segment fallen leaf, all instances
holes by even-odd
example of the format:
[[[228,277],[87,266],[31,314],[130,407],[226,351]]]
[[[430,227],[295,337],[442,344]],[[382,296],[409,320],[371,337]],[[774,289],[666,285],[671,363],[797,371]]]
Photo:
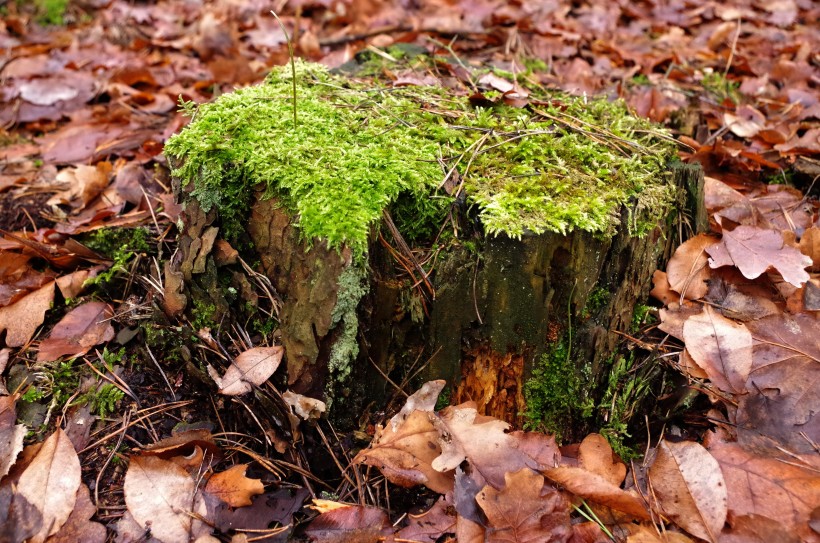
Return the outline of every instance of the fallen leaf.
[[[465,460],[491,485],[501,489],[505,483],[505,474],[525,467],[534,470],[541,467],[538,462],[528,455],[525,449],[522,449],[516,435],[505,433],[509,426],[506,422],[489,417],[479,416],[475,408],[467,405],[448,406],[432,421],[439,433],[439,444],[441,448],[441,455],[432,462],[432,466],[436,471],[446,472],[454,469]]]
[[[208,367],[209,373],[216,383],[221,394],[230,395],[240,395],[250,392],[254,387],[262,384],[276,371],[283,357],[284,349],[280,346],[272,347],[258,347],[252,348],[238,355],[231,364],[225,374],[221,379],[211,366]]]
[[[40,531],[43,523],[42,515],[36,506],[28,501],[25,497],[18,493],[13,491],[11,485],[2,485],[0,489],[0,524],[3,528],[0,538],[4,543],[21,543],[28,540]]]
[[[115,332],[111,322],[113,311],[110,305],[103,302],[88,302],[72,309],[52,330],[48,338],[41,342],[37,357],[37,363],[56,360],[63,356],[75,357],[83,355],[96,345],[113,339]]]
[[[407,525],[396,533],[396,538],[409,541],[433,543],[437,541],[445,534],[455,534],[457,516],[453,508],[443,496],[435,504],[426,511],[418,515],[408,514]]]
[[[382,538],[382,531],[390,526],[387,514],[379,508],[344,504],[338,504],[338,507],[324,511],[311,522],[305,530],[305,534],[313,541],[324,543],[375,543]]]
[[[717,241],[714,237],[704,234],[700,234],[685,242],[676,249],[674,254],[668,263],[666,273],[670,288],[685,298],[692,300],[696,300],[705,296],[708,290],[707,282],[710,277],[710,270],[708,266],[708,256],[705,251],[706,247],[713,245]]]
[[[12,305],[0,308],[0,332],[6,330],[5,345],[12,347],[19,347],[27,343],[44,320],[45,312],[50,308],[54,298],[54,283],[53,281],[20,299]]]
[[[658,499],[666,514],[679,526],[691,534],[716,543],[725,522],[728,508],[726,483],[718,463],[704,447],[694,442],[686,442],[674,443],[663,440],[659,445],[657,455],[648,473],[654,494]]]
[[[815,536],[808,524],[812,510],[820,503],[820,479],[817,475],[818,464],[815,453],[801,456],[789,456],[783,460],[769,454],[759,455],[734,443],[725,442],[713,433],[709,433],[704,443],[719,465],[725,479],[728,496],[729,511],[736,516],[755,515],[766,518],[783,525],[788,532],[797,534],[806,541]]]
[[[203,522],[195,518],[194,513],[205,514],[204,504],[196,491],[196,482],[183,468],[169,461],[153,456],[133,456],[130,461],[125,477],[123,488],[127,508],[139,526],[145,528],[149,526],[152,534],[163,542],[179,542],[192,540],[201,535],[209,534],[210,530]]]
[[[433,468],[431,464],[442,452],[438,443],[439,433],[431,421],[428,412],[414,411],[394,430],[391,424],[378,430],[370,448],[363,450],[352,461],[378,467],[388,480],[400,486],[408,487],[423,484],[435,492],[443,494],[453,489],[453,475],[451,471],[442,472]]]
[[[299,394],[294,393],[289,390],[281,394],[285,401],[299,417],[306,421],[314,421],[320,419],[322,415],[326,410],[326,404],[322,401]]]
[[[42,513],[43,519],[42,527],[31,539],[31,543],[42,543],[51,535],[57,533],[69,517],[74,508],[78,489],[81,483],[81,471],[79,459],[70,441],[63,431],[59,428],[43,442],[39,450],[20,476],[17,486],[17,492],[32,504]]]
[[[745,389],[746,383],[752,364],[752,337],[745,325],[727,319],[715,311],[709,306],[705,306],[702,313],[690,317],[684,322],[683,335],[687,350],[695,362],[708,374],[709,378],[718,388],[727,392],[742,393]]]
[[[225,471],[215,474],[209,478],[205,487],[205,491],[219,498],[232,507],[239,507],[251,505],[253,496],[264,493],[264,486],[260,479],[250,479],[245,476],[247,465],[242,464],[238,464]]]
[[[584,438],[579,448],[579,461],[582,468],[595,474],[599,475],[612,484],[618,486],[622,483],[626,475],[627,471],[626,465],[615,457],[614,453],[608,441],[602,435],[593,433]]]
[[[543,476],[529,469],[525,468],[505,475],[505,484],[502,490],[498,490],[489,485],[484,487],[475,498],[487,517],[488,524],[486,542],[537,542],[560,541],[567,539],[571,533],[569,514],[569,505],[559,492],[545,485]]]
[[[81,165],[61,170],[57,175],[55,181],[61,185],[67,187],[64,191],[56,194],[45,203],[51,206],[60,204],[71,205],[76,208],[82,208],[100,194],[109,185],[109,177],[112,167],[109,162],[102,162],[94,166]]]
[[[89,543],[104,543],[106,539],[106,529],[102,524],[89,520],[98,511],[91,501],[89,489],[85,484],[81,484],[77,492],[75,506],[66,522],[56,534],[48,538],[46,543],[74,543],[78,542]]]
[[[760,276],[770,268],[775,268],[787,282],[799,287],[810,278],[805,268],[812,264],[811,259],[793,247],[786,245],[780,232],[747,225],[741,225],[730,231],[724,230],[722,241],[705,249],[711,257],[709,265],[713,268],[729,265],[735,265],[747,279],[753,279]]]
[[[18,455],[23,449],[23,442],[27,429],[25,425],[20,424],[16,424],[15,396],[0,396],[0,480],[9,472],[11,467],[15,462]]]
[[[400,411],[390,419],[390,425],[394,431],[409,415],[415,411],[433,411],[435,407],[439,395],[446,385],[446,381],[443,380],[427,381],[418,390],[408,397]]]
[[[579,467],[562,466],[543,471],[545,476],[575,495],[590,501],[627,514],[639,520],[650,520],[650,515],[642,500],[637,496],[620,488],[619,485],[611,483],[607,478]]]

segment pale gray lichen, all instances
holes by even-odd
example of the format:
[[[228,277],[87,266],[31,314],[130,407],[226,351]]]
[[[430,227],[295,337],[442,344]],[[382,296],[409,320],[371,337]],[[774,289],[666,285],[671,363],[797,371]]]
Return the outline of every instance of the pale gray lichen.
[[[332,346],[328,365],[332,378],[337,381],[343,381],[349,376],[351,369],[351,363],[358,357],[359,347],[357,339],[358,327],[357,309],[360,301],[369,292],[369,286],[366,280],[366,271],[363,265],[352,264],[343,270],[338,281],[337,301],[331,316],[331,325],[335,327],[341,327],[341,333]]]

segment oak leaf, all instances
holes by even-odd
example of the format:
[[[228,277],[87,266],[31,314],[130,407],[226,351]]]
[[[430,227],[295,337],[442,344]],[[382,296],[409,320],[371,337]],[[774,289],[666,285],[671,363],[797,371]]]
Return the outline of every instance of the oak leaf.
[[[247,465],[241,464],[233,466],[227,470],[213,475],[209,478],[205,487],[205,491],[219,498],[230,506],[235,507],[248,506],[252,504],[252,497],[264,493],[264,486],[260,479],[251,479],[245,476]]]
[[[670,288],[681,295],[681,297],[693,300],[699,299],[706,295],[708,288],[707,282],[710,277],[710,269],[708,265],[708,256],[704,250],[708,247],[715,244],[717,238],[704,234],[699,234],[680,245],[675,251],[667,266],[666,273]]]
[[[453,489],[453,474],[448,470],[443,472],[433,468],[431,464],[440,455],[441,451],[438,441],[439,433],[429,418],[434,415],[424,411],[414,411],[394,430],[390,424],[378,430],[371,447],[360,452],[354,459],[354,463],[362,463],[379,468],[388,480],[401,486],[410,487],[419,484],[423,484],[432,490],[443,494]]]
[[[426,511],[418,515],[408,514],[408,525],[401,529],[395,536],[401,540],[432,543],[437,542],[445,533],[455,533],[457,517],[453,508],[445,497],[441,497],[435,504]]]
[[[514,472],[505,474],[505,484],[502,490],[498,490],[489,485],[485,486],[475,498],[487,517],[488,523],[486,538],[487,543],[497,542],[534,543],[539,542],[566,541],[571,533],[568,504],[557,490],[545,486],[543,476],[526,468]]]

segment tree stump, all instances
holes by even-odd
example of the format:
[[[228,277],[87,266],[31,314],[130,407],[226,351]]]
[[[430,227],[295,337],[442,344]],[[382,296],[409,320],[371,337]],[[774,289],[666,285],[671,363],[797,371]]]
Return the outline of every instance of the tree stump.
[[[687,205],[687,191],[695,195],[704,182],[698,168],[676,164],[670,138],[618,105],[558,95],[530,96],[526,109],[474,101],[441,89],[390,89],[347,82],[314,65],[298,63],[296,119],[292,119],[290,68],[276,70],[262,86],[235,92],[195,111],[193,123],[167,145],[180,200],[184,205],[178,254],[165,265],[165,310],[175,316],[205,311],[213,324],[259,319],[254,283],[267,285],[278,311],[278,336],[285,348],[288,387],[296,392],[331,400],[334,417],[352,420],[370,405],[382,406],[400,387],[435,378],[449,381],[451,402],[476,401],[480,412],[522,425],[526,413],[553,419],[551,425],[578,425],[585,405],[596,405],[621,333],[628,333],[635,306],[646,298],[652,274],[668,255],[675,218]],[[555,405],[527,405],[550,388],[561,391]],[[226,241],[238,249],[245,264],[240,263]]]

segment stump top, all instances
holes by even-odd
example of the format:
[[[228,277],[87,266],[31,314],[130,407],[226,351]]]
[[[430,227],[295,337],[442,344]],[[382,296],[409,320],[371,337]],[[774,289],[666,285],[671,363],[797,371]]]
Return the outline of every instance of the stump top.
[[[227,94],[210,104],[185,106],[194,117],[191,124],[167,143],[165,151],[176,165],[172,173],[185,184],[193,183],[192,193],[206,211],[217,207],[227,236],[242,232],[248,205],[256,189],[277,197],[296,220],[306,240],[324,240],[332,247],[350,246],[358,257],[366,253],[370,229],[389,205],[401,233],[410,241],[437,231],[453,199],[461,195],[474,204],[486,233],[519,237],[529,233],[583,231],[611,234],[620,222],[618,212],[629,202],[646,223],[631,225],[636,235],[653,226],[672,200],[674,192],[663,173],[675,150],[670,138],[659,128],[630,114],[623,103],[538,92],[511,84],[511,90],[503,94],[490,88],[476,95],[440,86],[386,87],[383,82],[359,80],[332,75],[321,65],[297,62],[297,126],[293,121],[292,80],[290,67],[275,68],[263,83]],[[506,106],[502,98],[515,91],[526,107]]]

